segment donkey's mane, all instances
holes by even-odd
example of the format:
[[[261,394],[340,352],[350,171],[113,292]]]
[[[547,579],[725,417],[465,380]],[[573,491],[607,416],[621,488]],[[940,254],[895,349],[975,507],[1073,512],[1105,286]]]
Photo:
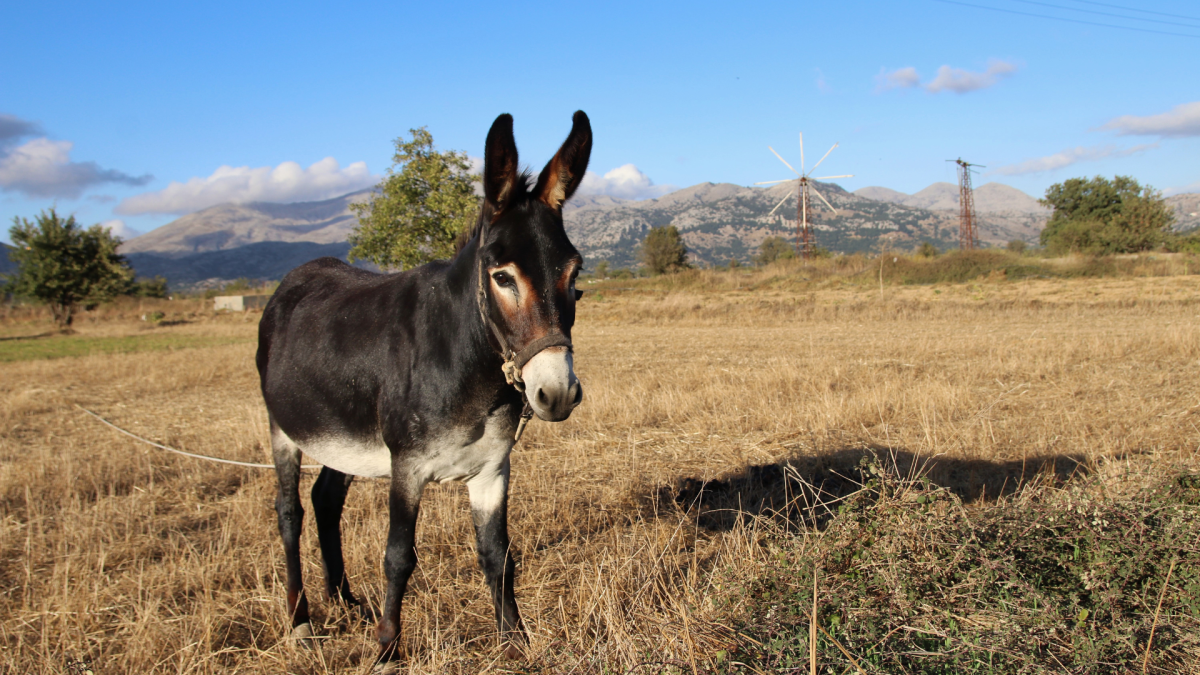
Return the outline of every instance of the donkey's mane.
[[[468,230],[461,231],[455,241],[454,255],[457,256],[470,241],[478,236],[484,224],[491,221],[495,215],[494,206],[488,203],[487,199],[481,199],[479,215],[474,225]],[[533,185],[533,177],[530,171],[526,169],[519,172],[514,182],[507,206],[512,207],[529,200],[532,196],[531,192]]]

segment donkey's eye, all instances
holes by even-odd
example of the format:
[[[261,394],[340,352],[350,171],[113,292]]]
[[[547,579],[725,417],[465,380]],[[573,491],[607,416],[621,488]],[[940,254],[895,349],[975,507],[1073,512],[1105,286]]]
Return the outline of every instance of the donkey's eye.
[[[514,288],[515,284],[512,276],[505,272],[500,271],[493,273],[492,277],[499,286],[507,288]]]

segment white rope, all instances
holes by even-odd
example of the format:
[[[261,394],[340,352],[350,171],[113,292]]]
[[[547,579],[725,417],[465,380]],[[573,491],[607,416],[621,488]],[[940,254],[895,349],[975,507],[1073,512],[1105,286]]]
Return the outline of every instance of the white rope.
[[[187,457],[220,463],[256,468],[276,468],[273,464],[250,463],[195,454],[183,451],[157,443],[132,433],[110,422],[99,415],[76,404],[77,408],[119,432],[137,440],[160,449]],[[302,465],[300,469],[320,469],[323,465]]]

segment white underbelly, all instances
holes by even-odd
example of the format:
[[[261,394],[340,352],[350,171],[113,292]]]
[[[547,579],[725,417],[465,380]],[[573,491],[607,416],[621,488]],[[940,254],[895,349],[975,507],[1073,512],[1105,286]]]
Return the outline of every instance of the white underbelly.
[[[466,481],[503,462],[508,455],[514,443],[511,433],[511,425],[492,417],[486,424],[483,435],[473,441],[469,441],[469,432],[465,429],[453,430],[418,449],[404,463],[422,483],[428,482]],[[346,474],[363,477],[390,477],[392,473],[392,458],[388,447],[380,440],[366,442],[352,438],[328,436],[310,439],[300,444],[291,439],[306,455],[323,465]]]
[[[391,456],[387,446],[382,441],[365,443],[356,439],[331,437],[308,440],[299,447],[304,453],[321,464],[346,474],[363,477],[391,477]]]

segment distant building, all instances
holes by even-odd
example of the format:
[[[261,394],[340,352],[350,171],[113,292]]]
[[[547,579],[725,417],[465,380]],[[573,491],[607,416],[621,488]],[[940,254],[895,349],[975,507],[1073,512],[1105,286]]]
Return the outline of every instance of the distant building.
[[[214,310],[243,311],[251,309],[261,310],[266,306],[271,296],[267,295],[235,295],[231,296],[218,296],[214,298]]]

